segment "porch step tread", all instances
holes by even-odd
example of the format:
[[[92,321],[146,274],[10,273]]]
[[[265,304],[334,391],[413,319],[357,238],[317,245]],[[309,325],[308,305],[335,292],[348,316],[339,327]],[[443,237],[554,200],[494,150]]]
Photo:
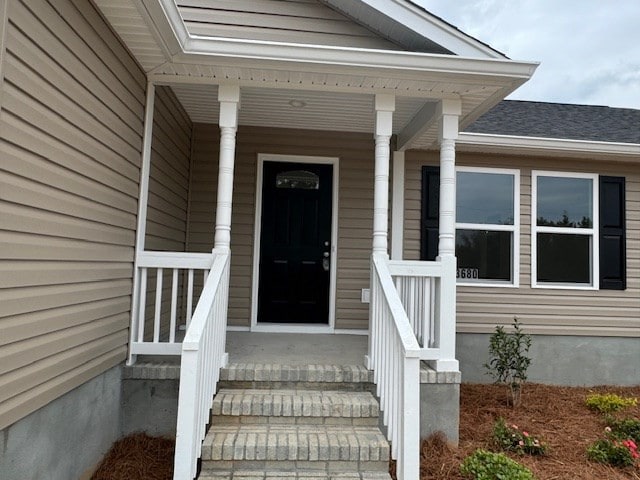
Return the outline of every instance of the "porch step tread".
[[[377,425],[379,413],[379,404],[370,392],[331,391],[284,389],[224,389],[220,390],[213,401],[212,412],[217,422],[256,423],[302,423],[307,422],[329,423],[333,421],[350,422],[362,425],[370,419],[369,425]]]
[[[220,381],[251,382],[298,382],[321,383],[371,383],[373,379],[372,373],[363,365],[340,365],[322,364],[312,365],[304,364],[296,365],[269,363],[265,364],[259,363],[231,363],[220,371]]]
[[[389,462],[390,445],[377,427],[309,425],[214,425],[210,429],[203,443],[202,454],[203,461],[229,461],[300,462],[335,462],[355,464],[344,470],[377,470],[377,468],[357,468],[360,462]],[[299,464],[280,469],[287,470],[292,467],[305,467]]]
[[[233,472],[231,471],[209,472],[203,471],[199,477],[199,480],[276,480],[280,479],[299,480],[392,480],[388,472],[365,472],[335,473],[329,474],[325,472],[311,471],[258,471],[250,470],[246,471],[241,470]]]

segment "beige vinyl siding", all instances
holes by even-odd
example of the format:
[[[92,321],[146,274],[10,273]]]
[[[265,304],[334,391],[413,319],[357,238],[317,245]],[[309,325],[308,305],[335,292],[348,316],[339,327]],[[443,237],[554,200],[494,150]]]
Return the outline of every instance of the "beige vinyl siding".
[[[178,0],[177,5],[188,30],[191,34],[208,36],[308,44],[397,50],[401,48],[338,12],[316,0],[223,0],[212,3],[206,0]]]
[[[371,248],[373,197],[373,140],[372,135],[249,127],[241,127],[238,132],[234,180],[233,213],[231,236],[232,257],[229,319],[230,325],[249,326],[250,319],[257,157],[259,153],[335,157],[339,157],[338,263],[336,329],[366,329],[368,325],[368,305],[361,303],[361,289],[369,286],[369,261]],[[192,195],[189,224],[189,251],[210,251],[213,245],[218,155],[218,127],[214,125],[196,124],[194,128],[194,142]]]
[[[9,2],[2,67],[3,77],[0,117],[0,343],[0,430],[125,359],[127,347],[146,80],[141,70],[90,2],[83,0],[15,0]],[[152,190],[149,243],[167,249],[185,243],[190,125],[169,92],[159,88],[153,158],[161,174],[156,174]],[[168,188],[181,199],[176,219],[166,220],[164,208],[155,198],[165,195]]]
[[[521,186],[520,237],[520,288],[476,287],[458,287],[458,332],[489,333],[497,323],[510,323],[515,315],[527,325],[527,329],[535,333],[565,335],[640,336],[640,174],[637,164],[612,163],[583,159],[542,158],[471,154],[458,152],[456,161],[457,165],[519,169]],[[600,175],[624,176],[626,180],[627,274],[627,289],[623,291],[610,290],[590,291],[531,288],[531,170],[541,170],[594,173]],[[438,153],[408,152],[406,158],[405,225],[404,259],[419,259],[421,166],[438,164]]]
[[[158,86],[156,91],[151,161],[145,246],[145,250],[184,251],[186,243],[186,227],[191,149],[191,135],[192,125],[186,113],[169,87]]]

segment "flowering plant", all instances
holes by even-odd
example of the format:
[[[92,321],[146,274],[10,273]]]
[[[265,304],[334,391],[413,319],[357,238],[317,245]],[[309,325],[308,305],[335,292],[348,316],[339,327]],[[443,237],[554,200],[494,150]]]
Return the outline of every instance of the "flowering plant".
[[[507,425],[503,418],[499,418],[494,426],[493,433],[493,440],[498,447],[506,451],[512,451],[520,454],[539,455],[544,455],[546,451],[546,445],[536,438],[531,435],[527,431],[519,429],[517,425],[513,424]]]
[[[607,438],[597,440],[587,448],[587,456],[590,460],[615,466],[621,467],[634,466],[640,466],[640,454],[638,451],[638,447],[634,440],[630,438],[622,440],[616,438],[616,433],[612,431],[611,427],[605,427],[605,433]]]

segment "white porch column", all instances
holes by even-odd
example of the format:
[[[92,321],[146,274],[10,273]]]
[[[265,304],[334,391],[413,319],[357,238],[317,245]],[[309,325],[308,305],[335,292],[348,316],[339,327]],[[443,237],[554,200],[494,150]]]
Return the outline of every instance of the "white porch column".
[[[456,272],[455,239],[456,184],[455,167],[455,142],[458,137],[458,120],[461,113],[461,99],[443,99],[440,104],[440,109],[441,122],[439,134],[440,138],[440,190],[439,237],[438,260],[443,264],[443,274],[440,291],[440,314],[438,335],[442,358],[434,363],[437,371],[459,371],[459,364],[455,357],[456,325]]]
[[[238,112],[240,97],[240,90],[238,85],[220,85],[218,89],[218,99],[220,103],[219,121],[220,135],[219,168],[218,178],[217,201],[214,247],[226,251],[230,251],[230,238],[232,206],[235,148],[238,119]]]
[[[388,255],[388,201],[389,179],[390,141],[392,133],[392,127],[393,113],[395,109],[395,96],[387,94],[377,94],[375,98],[376,121],[375,126],[375,157],[374,190],[373,243],[373,252]]]
[[[151,156],[153,121],[154,115],[155,85],[149,81],[147,84],[142,151],[138,204],[136,234],[134,260],[133,287],[131,305],[131,320],[129,350],[127,364],[132,366],[136,361],[136,355],[131,353],[131,345],[137,340],[142,340],[140,330],[139,308],[141,291],[140,282],[140,276],[138,268],[138,256],[145,248],[146,227]]]

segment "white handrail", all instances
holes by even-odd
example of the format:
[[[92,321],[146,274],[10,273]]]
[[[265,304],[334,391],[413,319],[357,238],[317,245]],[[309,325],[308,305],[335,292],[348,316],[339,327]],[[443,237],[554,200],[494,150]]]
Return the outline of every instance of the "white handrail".
[[[225,351],[229,279],[229,253],[217,253],[214,249],[214,261],[182,344],[182,355],[181,362],[174,469],[174,480],[193,480],[197,472],[197,461],[201,455],[202,442],[206,433],[206,427],[209,422],[212,400],[215,393],[220,371],[227,362]]]
[[[419,375],[421,350],[395,287],[387,264],[388,260],[385,255],[374,253],[372,257],[371,309],[370,330],[369,366],[373,371],[384,422],[387,427],[387,437],[391,442],[392,456],[397,462],[397,476],[399,480],[419,480],[420,416],[420,386]]]

